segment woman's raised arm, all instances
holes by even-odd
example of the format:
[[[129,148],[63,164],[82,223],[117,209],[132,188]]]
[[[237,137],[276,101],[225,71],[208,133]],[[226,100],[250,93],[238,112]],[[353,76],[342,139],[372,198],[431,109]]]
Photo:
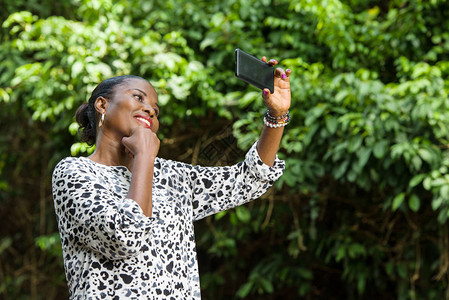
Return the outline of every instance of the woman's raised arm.
[[[263,96],[264,102],[267,108],[267,112],[264,117],[264,121],[265,125],[263,129],[257,145],[257,150],[262,161],[269,166],[273,166],[283,133],[284,127],[290,120],[289,110],[291,103],[290,76],[291,72],[288,68],[285,72],[282,68],[277,68],[275,71],[274,86],[274,93],[271,94],[268,89],[263,89]],[[270,60],[268,63],[273,66],[279,63],[275,60]],[[267,62],[266,57],[263,57],[262,60]]]

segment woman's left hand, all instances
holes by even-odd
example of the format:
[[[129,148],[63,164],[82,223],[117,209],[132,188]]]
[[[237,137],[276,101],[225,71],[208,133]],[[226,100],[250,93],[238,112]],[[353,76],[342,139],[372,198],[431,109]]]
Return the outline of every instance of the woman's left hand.
[[[282,68],[276,68],[275,72],[274,81],[274,93],[270,93],[269,89],[263,89],[263,96],[264,102],[268,109],[270,114],[274,117],[279,117],[285,115],[288,111],[290,107],[291,103],[291,96],[290,83],[289,78],[292,71],[288,69],[284,71]],[[272,66],[274,66],[278,64],[277,60],[271,59],[269,62],[265,56],[261,60]]]

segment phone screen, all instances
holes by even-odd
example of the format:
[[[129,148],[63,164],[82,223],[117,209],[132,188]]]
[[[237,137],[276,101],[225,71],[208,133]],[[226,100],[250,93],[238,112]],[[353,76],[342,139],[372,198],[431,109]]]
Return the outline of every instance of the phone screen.
[[[261,89],[268,88],[272,94],[274,91],[274,67],[251,55],[247,53],[240,49],[236,49],[235,52],[236,57],[235,72],[236,77],[256,87]]]

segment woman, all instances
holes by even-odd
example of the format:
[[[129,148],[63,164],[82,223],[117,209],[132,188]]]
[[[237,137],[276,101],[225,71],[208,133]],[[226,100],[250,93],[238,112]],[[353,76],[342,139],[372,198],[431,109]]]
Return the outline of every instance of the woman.
[[[92,93],[89,102],[80,106],[76,116],[84,140],[90,144],[96,144],[95,152],[89,157],[65,158],[56,167],[53,174],[53,194],[63,250],[65,270],[71,299],[200,299],[199,277],[195,247],[193,221],[247,202],[262,195],[283,173],[284,165],[276,156],[284,126],[289,122],[290,92],[289,78],[291,71],[277,68],[275,78],[275,91],[271,95],[268,89],[263,91],[263,98],[268,109],[264,119],[265,126],[259,139],[248,152],[244,161],[229,167],[201,167],[157,158],[160,143],[156,135],[159,128],[159,109],[157,93],[149,82],[137,76],[121,76],[108,79],[99,84]],[[277,61],[273,60],[269,64],[276,65]]]

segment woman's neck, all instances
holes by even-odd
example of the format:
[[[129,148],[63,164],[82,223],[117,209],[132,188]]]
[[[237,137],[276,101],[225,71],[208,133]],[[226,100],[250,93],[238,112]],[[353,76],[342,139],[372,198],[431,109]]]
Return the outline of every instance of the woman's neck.
[[[119,142],[115,139],[108,138],[107,136],[99,134],[96,141],[96,148],[93,154],[89,156],[92,161],[106,165],[113,166],[124,166],[131,170],[133,159],[126,153],[125,148],[121,142]]]

